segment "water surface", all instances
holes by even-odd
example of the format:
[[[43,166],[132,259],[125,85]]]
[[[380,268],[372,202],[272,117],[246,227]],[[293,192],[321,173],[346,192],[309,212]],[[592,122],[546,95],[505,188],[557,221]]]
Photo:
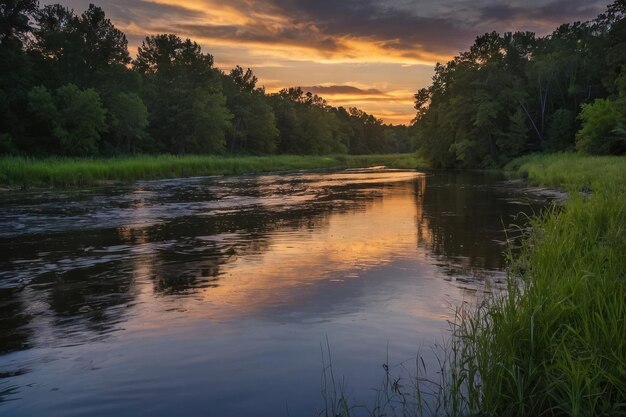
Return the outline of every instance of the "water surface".
[[[343,375],[354,403],[367,403],[383,377],[382,363],[398,366],[414,359],[420,346],[430,346],[446,337],[455,306],[482,293],[486,281],[491,289],[503,283],[503,251],[506,247],[504,228],[523,222],[516,216],[538,210],[545,202],[537,201],[497,176],[483,173],[441,173],[426,175],[412,171],[356,170],[333,172],[305,172],[281,175],[200,178],[139,182],[132,185],[69,191],[2,193],[0,211],[0,414],[16,416],[169,416],[173,415],[232,416],[316,415],[323,405],[321,394],[322,352],[329,340],[336,375]]]

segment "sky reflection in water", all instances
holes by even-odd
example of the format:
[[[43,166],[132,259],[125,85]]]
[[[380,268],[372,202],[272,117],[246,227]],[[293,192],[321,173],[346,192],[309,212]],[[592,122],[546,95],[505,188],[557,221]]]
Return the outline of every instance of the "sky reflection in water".
[[[498,178],[485,174],[423,174],[406,171],[351,171],[139,182],[132,186],[65,192],[4,193],[0,213],[0,353],[0,412],[15,416],[62,415],[172,415],[184,410],[187,415],[288,415],[314,415],[321,405],[322,346],[329,340],[337,373],[346,376],[354,401],[364,403],[383,379],[381,364],[388,359],[393,366],[412,361],[421,345],[429,346],[445,337],[454,306],[480,292],[485,278],[496,284],[502,279],[504,229],[522,211],[536,210],[545,203],[533,201]]]

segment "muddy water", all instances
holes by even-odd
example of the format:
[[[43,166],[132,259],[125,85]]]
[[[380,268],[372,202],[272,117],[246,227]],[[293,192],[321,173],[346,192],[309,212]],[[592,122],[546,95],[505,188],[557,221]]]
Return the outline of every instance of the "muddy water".
[[[139,182],[129,186],[67,191],[0,194],[0,414],[15,416],[169,416],[173,415],[230,416],[312,416],[324,406],[321,395],[322,353],[330,345],[335,375],[343,376],[353,402],[366,404],[383,377],[382,363],[399,366],[414,358],[420,346],[429,346],[445,338],[455,305],[481,294],[486,280],[493,289],[503,281],[504,228],[522,221],[515,216],[538,210],[546,201],[536,201],[501,178],[483,173],[426,175],[411,171],[366,170]]]

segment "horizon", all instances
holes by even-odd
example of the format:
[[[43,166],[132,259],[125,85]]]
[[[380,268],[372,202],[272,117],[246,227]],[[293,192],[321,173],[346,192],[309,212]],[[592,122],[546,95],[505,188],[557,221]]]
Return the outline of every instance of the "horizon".
[[[418,2],[414,0],[356,1],[336,2],[325,0],[309,4],[305,1],[261,0],[237,0],[224,4],[211,0],[114,0],[97,2],[115,25],[127,35],[130,54],[134,57],[145,36],[161,33],[172,33],[199,43],[204,52],[213,55],[216,68],[227,72],[237,65],[252,69],[268,93],[278,92],[281,88],[298,87],[321,96],[332,106],[357,107],[389,124],[409,124],[415,115],[413,93],[430,84],[435,64],[446,62],[471,45],[476,37],[486,32],[531,31],[544,37],[561,24],[593,19],[606,8],[606,0],[553,0],[513,1],[504,5],[494,0],[464,1],[451,0]],[[66,1],[41,1],[42,5],[58,3],[82,13],[93,0],[70,0]]]

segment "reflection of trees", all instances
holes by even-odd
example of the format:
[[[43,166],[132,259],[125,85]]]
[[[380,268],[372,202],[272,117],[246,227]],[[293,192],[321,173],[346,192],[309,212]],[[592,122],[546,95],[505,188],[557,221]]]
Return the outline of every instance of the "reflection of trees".
[[[449,274],[470,270],[495,270],[503,268],[506,236],[504,230],[517,221],[516,217],[522,211],[529,211],[529,207],[511,204],[506,198],[512,196],[502,188],[494,187],[497,178],[490,174],[482,173],[449,173],[439,172],[427,178],[428,184],[423,194],[416,193],[416,204],[422,208],[421,216],[418,220],[418,233],[424,234],[422,229],[425,224],[431,233],[430,239],[420,239],[421,243],[439,259]]]
[[[22,349],[26,347],[30,336],[30,331],[26,328],[30,320],[30,316],[25,312],[26,308],[19,296],[20,288],[0,289],[0,354]]]
[[[323,228],[331,213],[353,210],[381,194],[371,194],[364,200],[358,186],[344,186],[321,190],[315,201],[266,207],[262,203],[267,192],[262,188],[271,186],[261,176],[259,180],[247,179],[241,184],[231,180],[224,194],[259,198],[259,204],[240,210],[236,208],[226,213],[208,213],[178,217],[149,226],[140,226],[143,217],[150,219],[152,206],[143,200],[141,191],[132,195],[132,205],[138,226],[33,235],[0,239],[8,272],[28,272],[29,281],[0,291],[0,354],[30,347],[40,341],[58,340],[64,343],[79,343],[84,339],[109,332],[124,320],[128,310],[136,301],[139,283],[151,283],[154,293],[165,296],[194,294],[198,290],[219,285],[222,266],[244,256],[264,253],[270,245],[272,233],[278,230]],[[180,202],[204,202],[223,198],[197,188],[192,191],[181,189]],[[292,180],[276,189],[274,194],[287,198],[292,191],[305,192],[307,188],[298,183],[295,175]],[[120,204],[127,208],[129,199],[120,197]],[[162,200],[158,192],[153,203],[156,207]],[[166,195],[163,200],[178,201],[174,195]],[[341,194],[340,202],[334,198],[335,194]]]

